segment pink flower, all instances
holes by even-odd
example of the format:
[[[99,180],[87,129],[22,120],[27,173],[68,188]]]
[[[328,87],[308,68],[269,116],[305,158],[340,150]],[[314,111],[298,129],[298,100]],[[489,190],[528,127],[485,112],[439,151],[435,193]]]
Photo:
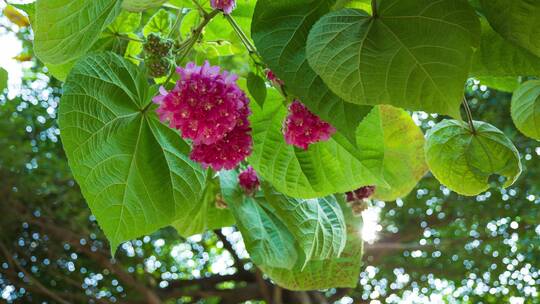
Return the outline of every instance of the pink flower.
[[[195,161],[201,163],[204,168],[211,167],[213,170],[218,171],[223,169],[230,170],[236,167],[252,153],[253,141],[251,135],[251,130],[246,114],[244,119],[241,120],[234,129],[230,132],[222,139],[210,145],[200,144],[195,144],[190,155],[190,158]]]
[[[346,193],[346,198],[347,202],[351,202],[362,201],[366,199],[369,199],[374,193],[377,187],[373,186],[365,186],[356,190],[349,192]]]
[[[222,140],[227,134],[235,128],[238,120],[242,118],[242,110],[248,106],[249,100],[236,83],[238,77],[225,71],[220,74],[220,68],[206,63],[202,66],[198,66],[193,63],[187,64],[185,68],[179,67],[177,69],[180,79],[169,93],[162,87],[158,96],[154,97],[153,101],[159,105],[157,112],[162,121],[168,121],[170,127],[180,130],[183,138],[193,140],[194,144],[204,144],[208,145]]]
[[[265,70],[265,71],[267,79],[273,83],[278,84],[276,85],[283,86],[284,84],[284,82],[275,75],[272,70],[268,69]]]
[[[222,10],[224,13],[225,14],[231,14],[232,12],[236,6],[236,1],[234,0],[211,0],[211,7],[214,9]]]
[[[307,150],[310,144],[327,140],[336,132],[335,128],[312,113],[299,101],[295,100],[289,105],[289,113],[284,122],[284,126],[283,128],[285,140],[288,144],[296,146],[305,150]]]
[[[246,170],[240,173],[238,177],[240,187],[243,189],[246,194],[251,195],[259,188],[260,184],[259,178],[258,177],[255,171],[252,166],[249,166]]]

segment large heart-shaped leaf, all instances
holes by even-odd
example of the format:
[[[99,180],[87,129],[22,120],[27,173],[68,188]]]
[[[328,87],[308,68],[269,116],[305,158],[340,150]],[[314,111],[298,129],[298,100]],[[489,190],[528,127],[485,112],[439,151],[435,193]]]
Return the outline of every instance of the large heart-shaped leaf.
[[[392,201],[405,196],[412,191],[420,179],[425,175],[428,170],[425,160],[424,151],[425,140],[422,132],[407,112],[401,109],[390,106],[382,105],[374,108],[371,112],[360,125],[357,131],[357,142],[369,145],[382,145],[384,150],[384,177],[389,187],[378,186],[373,198],[385,201]]]
[[[474,121],[475,132],[465,122],[453,120],[444,120],[428,132],[426,146],[426,159],[429,167],[435,177],[443,184],[452,190],[460,194],[472,196],[479,194],[489,188],[489,178],[493,175],[499,175],[505,178],[504,187],[512,185],[521,173],[521,165],[519,153],[511,141],[498,129],[487,123]]]
[[[341,208],[333,196],[315,199],[310,199],[304,200],[291,198],[276,192],[270,187],[266,186],[264,190],[266,202],[264,206],[272,208],[272,214],[276,215],[286,226],[295,238],[305,257],[305,263],[314,260],[321,260],[340,257],[346,243],[346,231],[345,222]]]
[[[531,76],[540,75],[540,57],[536,57],[526,50],[520,47],[510,43],[493,30],[486,20],[482,24],[482,33],[480,47],[474,54],[471,75],[487,85],[496,89],[512,92],[519,85],[518,80],[518,76]]]
[[[339,203],[345,217],[347,233],[347,243],[340,257],[321,260],[313,260],[308,262],[304,265],[299,263],[291,270],[281,268],[269,267],[261,267],[262,270],[275,282],[279,285],[291,290],[312,290],[332,288],[353,288],[357,286],[362,263],[363,249],[363,241],[361,237],[362,223],[361,217],[354,217],[349,206],[339,199]]]
[[[481,0],[483,11],[493,28],[506,39],[526,49],[540,58],[540,1],[534,0]]]
[[[517,128],[524,134],[529,137],[540,140],[540,80],[533,80],[525,83],[515,91],[512,100],[512,105],[511,110],[512,118]]]
[[[121,11],[121,1],[117,0],[38,0],[36,3],[36,11],[35,22],[33,22],[33,29],[35,34],[34,47],[34,51],[39,58],[46,63],[57,64],[61,64],[72,60],[84,55],[98,38],[100,34],[115,18]]]
[[[305,48],[309,32],[313,25],[320,17],[329,12],[331,7],[335,4],[337,0],[298,0],[294,1],[282,0],[261,0],[257,2],[253,18],[252,35],[257,48],[265,61],[275,74],[286,83],[288,92],[298,97],[307,105],[310,110],[329,122],[353,143],[355,142],[355,131],[359,123],[370,110],[370,107],[347,103],[329,90],[322,80],[307,63],[306,52]]]
[[[364,185],[384,184],[382,177],[382,162],[384,155],[383,147],[378,145],[366,145],[362,148],[353,147],[347,140],[340,140],[335,136],[327,141],[311,145],[307,151],[299,149],[287,144],[282,133],[282,126],[287,113],[283,98],[273,89],[269,89],[265,103],[262,109],[255,104],[251,105],[253,113],[251,117],[254,141],[254,151],[249,161],[261,176],[281,192],[294,198],[308,198],[321,197],[335,193],[340,193],[352,190]],[[366,141],[376,140],[371,138]]]
[[[316,23],[309,34],[307,45],[307,57],[311,66],[335,93],[350,102],[369,105],[388,104],[410,109],[441,113],[459,117],[459,107],[470,66],[473,49],[480,32],[478,19],[474,11],[465,0],[386,0],[378,2],[377,17],[372,17],[362,10],[345,9],[327,14]]]
[[[128,61],[112,53],[100,53],[87,56],[78,61],[66,81],[59,111],[59,122],[64,146],[70,166],[86,200],[111,243],[113,250],[120,243],[149,233],[180,220],[190,221],[190,210],[198,207],[205,188],[205,171],[187,158],[190,148],[176,132],[161,123],[149,105],[155,92],[149,88],[144,72]]]

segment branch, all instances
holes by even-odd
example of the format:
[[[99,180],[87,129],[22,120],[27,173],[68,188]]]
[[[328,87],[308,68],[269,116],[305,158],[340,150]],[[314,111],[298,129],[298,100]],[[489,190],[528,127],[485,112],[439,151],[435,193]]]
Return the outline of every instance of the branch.
[[[263,273],[258,269],[256,269],[256,280],[260,290],[260,292],[267,303],[272,303],[272,298],[267,283],[264,279],[263,277]]]
[[[240,272],[245,271],[244,268],[243,262],[234,249],[232,245],[221,231],[222,230],[216,229],[218,230],[214,230],[214,232],[218,238],[223,244],[224,248],[230,253],[234,260],[234,264],[238,271]]]
[[[30,286],[35,286],[37,291],[41,293],[62,304],[71,304],[59,296],[40,283],[38,280],[29,273],[20,265],[16,259],[15,260],[1,241],[0,243],[0,249],[8,262],[12,267],[14,266],[21,271],[28,280]]]
[[[81,238],[72,232],[52,223],[48,223],[42,220],[38,220],[33,218],[29,218],[28,221],[38,226],[56,238],[67,242],[80,253],[83,253],[109,270],[113,273],[125,284],[133,288],[144,295],[148,304],[161,304],[161,301],[155,292],[145,285],[138,281],[120,266],[109,259],[108,254],[103,254],[97,251],[95,252],[91,250],[88,246],[81,245],[79,241]]]

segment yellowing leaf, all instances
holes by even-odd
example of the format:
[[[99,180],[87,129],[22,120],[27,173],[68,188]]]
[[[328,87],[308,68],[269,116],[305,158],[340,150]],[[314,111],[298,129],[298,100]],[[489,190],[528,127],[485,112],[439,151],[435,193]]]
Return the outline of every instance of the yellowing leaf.
[[[13,23],[21,27],[26,27],[30,25],[30,21],[28,17],[20,12],[19,10],[14,7],[10,5],[8,5],[3,9],[3,14]]]

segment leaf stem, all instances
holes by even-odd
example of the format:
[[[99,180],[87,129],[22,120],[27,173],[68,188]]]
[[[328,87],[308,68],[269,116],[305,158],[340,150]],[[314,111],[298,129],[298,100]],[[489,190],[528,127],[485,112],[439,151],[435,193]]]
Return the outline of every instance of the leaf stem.
[[[372,0],[371,3],[372,11],[372,15],[375,19],[378,15],[377,4],[377,1],[376,0]]]
[[[241,41],[244,45],[253,61],[256,65],[266,68],[266,66],[263,62],[262,57],[258,52],[256,48],[248,37],[232,16],[227,14],[223,16],[228,20],[231,25],[231,26]]]
[[[208,13],[206,11],[197,0],[192,0],[192,1],[195,5],[203,17],[207,17]]]
[[[192,34],[179,49],[178,53],[179,57],[175,58],[177,62],[181,62],[188,55],[190,51],[197,41],[202,33],[202,32],[205,27],[219,12],[218,10],[215,10],[210,13],[206,13],[203,19],[197,28],[193,29]],[[166,85],[170,81],[174,74],[175,69],[172,70],[164,83]]]
[[[174,33],[179,32],[181,23],[186,14],[184,13],[184,9],[179,7],[175,22],[168,35],[168,38],[173,38]],[[180,36],[179,34],[178,36]]]
[[[465,97],[463,97],[463,103],[467,117],[468,123],[471,130],[472,134],[476,134],[476,131],[474,125],[473,119],[472,112]]]
[[[120,39],[131,41],[142,43],[146,42],[145,41],[140,39],[133,38],[128,36],[117,34],[113,35]]]

